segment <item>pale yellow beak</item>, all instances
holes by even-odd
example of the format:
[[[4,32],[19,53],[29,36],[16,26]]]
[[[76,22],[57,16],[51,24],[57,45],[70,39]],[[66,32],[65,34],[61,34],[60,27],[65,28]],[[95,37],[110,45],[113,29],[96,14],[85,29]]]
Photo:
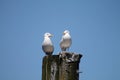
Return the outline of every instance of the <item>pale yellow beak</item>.
[[[50,37],[53,37],[53,34],[51,34]]]
[[[64,31],[63,34],[64,35],[65,35]]]

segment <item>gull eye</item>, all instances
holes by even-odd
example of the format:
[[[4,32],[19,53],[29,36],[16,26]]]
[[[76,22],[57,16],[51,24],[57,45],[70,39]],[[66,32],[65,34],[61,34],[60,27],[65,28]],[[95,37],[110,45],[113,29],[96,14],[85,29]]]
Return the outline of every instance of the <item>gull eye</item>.
[[[48,36],[51,34],[47,33]]]

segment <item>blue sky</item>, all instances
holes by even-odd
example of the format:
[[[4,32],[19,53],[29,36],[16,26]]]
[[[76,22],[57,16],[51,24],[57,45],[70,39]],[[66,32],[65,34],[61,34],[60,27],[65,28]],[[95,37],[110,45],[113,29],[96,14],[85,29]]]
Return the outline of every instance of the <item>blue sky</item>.
[[[119,80],[120,78],[119,76],[120,68],[120,32],[120,1],[118,0],[63,0],[59,1],[53,0],[46,1],[40,0],[0,0],[0,80],[41,80],[42,59],[45,55],[41,48],[41,45],[43,40],[43,36],[45,32],[49,32],[53,34],[52,42],[54,43],[55,49],[54,54],[57,54],[60,50],[59,44],[62,34],[63,31],[67,29],[70,30],[73,43],[69,51],[83,54],[80,65],[80,70],[84,73],[80,74],[80,80]]]

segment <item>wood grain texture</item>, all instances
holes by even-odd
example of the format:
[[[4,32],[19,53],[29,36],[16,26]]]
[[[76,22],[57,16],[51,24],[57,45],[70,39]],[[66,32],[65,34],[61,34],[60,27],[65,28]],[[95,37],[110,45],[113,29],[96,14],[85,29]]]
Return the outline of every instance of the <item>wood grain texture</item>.
[[[69,52],[62,52],[60,53],[58,54],[60,55],[54,55],[46,56],[43,58],[42,69],[42,80],[79,80],[79,66],[80,60],[82,56],[81,54],[77,54]]]

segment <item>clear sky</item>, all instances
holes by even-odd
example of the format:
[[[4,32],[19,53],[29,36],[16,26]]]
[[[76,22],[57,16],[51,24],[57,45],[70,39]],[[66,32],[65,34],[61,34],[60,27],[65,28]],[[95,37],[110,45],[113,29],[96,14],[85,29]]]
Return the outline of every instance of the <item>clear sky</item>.
[[[71,52],[74,52],[83,54],[80,65],[80,69],[83,73],[80,74],[80,80],[120,80],[120,24],[120,1],[118,0],[59,0],[61,1],[53,0],[0,0],[0,80],[41,80],[42,68],[42,59],[45,55],[41,48],[41,45],[43,40],[43,36],[45,32],[49,32],[53,34],[52,42],[54,43],[55,49],[54,54],[57,54],[60,50],[59,44],[62,34],[62,32],[66,29],[68,29],[71,33],[73,43],[70,49]]]

